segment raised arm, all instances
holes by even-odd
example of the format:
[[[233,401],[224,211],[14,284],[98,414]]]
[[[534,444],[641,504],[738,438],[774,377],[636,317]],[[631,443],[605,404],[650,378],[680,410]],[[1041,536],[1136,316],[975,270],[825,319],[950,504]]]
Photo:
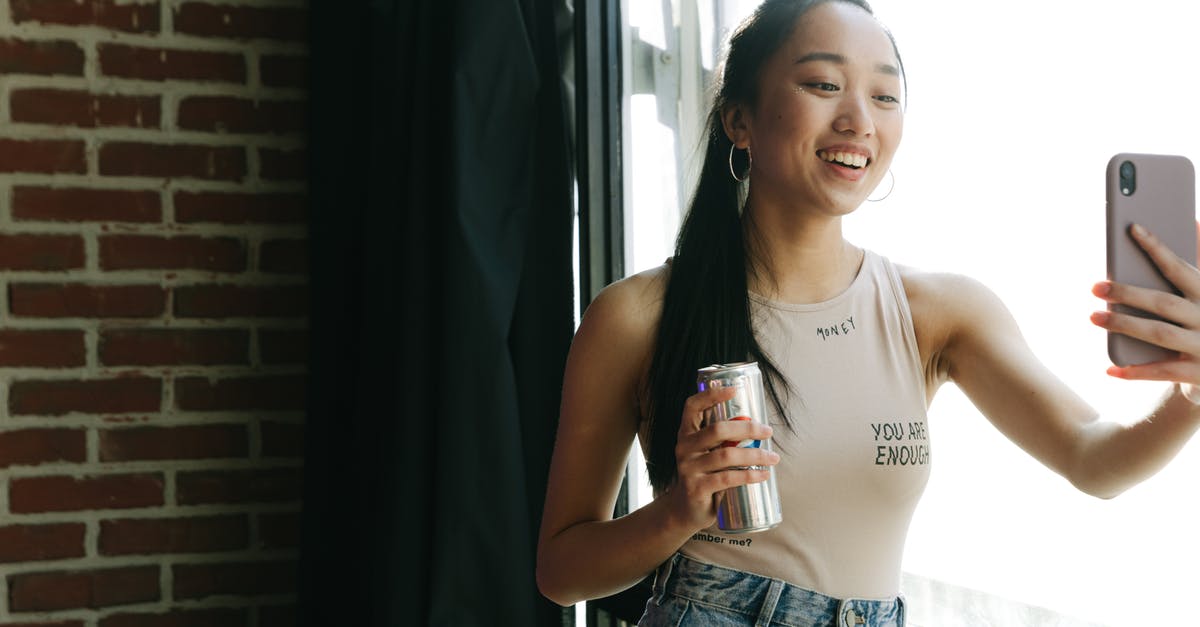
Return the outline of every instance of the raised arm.
[[[1156,473],[1179,451],[1200,424],[1200,412],[1174,388],[1150,415],[1130,424],[1107,421],[1044,366],[1031,351],[1009,311],[991,290],[965,277],[943,275],[914,278],[915,291],[938,305],[924,308],[929,318],[927,325],[944,338],[937,359],[946,373],[1001,432],[1037,459],[1087,493],[1107,499]]]
[[[607,596],[637,583],[682,546],[697,531],[714,523],[713,492],[740,483],[765,480],[766,471],[727,471],[724,467],[773,464],[779,457],[763,450],[718,447],[725,440],[769,438],[769,427],[746,422],[727,422],[700,430],[701,410],[731,395],[731,389],[692,395],[683,411],[677,455],[680,479],[648,505],[614,521],[612,515],[625,464],[639,426],[638,390],[650,359],[661,301],[660,279],[652,275],[633,277],[609,287],[590,305],[573,342],[564,375],[562,407],[547,491],[537,557],[537,583],[544,596],[564,606],[583,600]]]

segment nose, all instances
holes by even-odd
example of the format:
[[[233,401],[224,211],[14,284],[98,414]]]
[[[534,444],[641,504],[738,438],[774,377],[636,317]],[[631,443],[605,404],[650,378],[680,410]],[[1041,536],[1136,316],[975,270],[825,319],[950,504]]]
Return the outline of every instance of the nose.
[[[841,101],[834,124],[834,129],[840,133],[847,133],[865,137],[871,135],[876,131],[870,108],[869,96],[855,92],[844,92],[845,94]]]

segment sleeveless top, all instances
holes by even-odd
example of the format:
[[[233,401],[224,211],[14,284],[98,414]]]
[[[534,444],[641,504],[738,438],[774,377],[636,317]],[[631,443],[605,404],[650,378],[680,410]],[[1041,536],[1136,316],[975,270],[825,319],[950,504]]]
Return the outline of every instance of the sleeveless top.
[[[865,250],[862,268],[847,290],[827,302],[800,305],[776,302],[751,294],[755,333],[762,348],[791,384],[784,401],[793,427],[789,430],[768,400],[768,411],[774,431],[772,445],[782,458],[775,468],[783,516],[782,524],[763,532],[725,535],[714,527],[695,535],[680,550],[694,559],[775,578],[834,597],[889,598],[899,594],[902,552],[910,520],[928,480],[930,457],[925,380],[906,295],[896,268],[885,258]]]

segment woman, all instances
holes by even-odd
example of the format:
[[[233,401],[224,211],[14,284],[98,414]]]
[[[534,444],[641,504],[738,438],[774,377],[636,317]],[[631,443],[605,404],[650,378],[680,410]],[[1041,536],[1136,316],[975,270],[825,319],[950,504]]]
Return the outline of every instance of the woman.
[[[1191,385],[1200,380],[1200,307],[1189,300],[1103,281],[1092,290],[1101,298],[1157,313],[1181,326],[1098,312],[1094,324],[1182,352],[1179,360],[1109,370],[1119,378],[1171,381],[1174,385],[1151,416],[1127,426],[1106,421],[1042,366],[1026,345],[1012,317],[991,291],[965,277],[906,269],[844,240],[841,221],[883,180],[902,135],[904,70],[892,38],[861,0],[767,0],[732,37],[709,121],[704,167],[670,263],[612,284],[590,305],[573,343],[564,379],[562,410],[539,544],[537,583],[546,596],[563,605],[618,592],[658,569],[642,624],[903,625],[904,607],[899,588],[901,554],[911,515],[929,475],[926,409],[940,384],[953,380],[1005,436],[1087,493],[1107,499],[1153,474],[1175,454],[1200,425]],[[708,364],[755,360],[765,370],[773,403],[771,427],[745,422],[721,422],[701,428],[701,411],[729,397],[727,389],[694,394],[696,370]],[[785,520],[774,529],[739,538],[716,532],[713,494],[728,487],[762,481],[774,464]],[[645,453],[656,499],[644,507],[614,521],[611,515],[629,447],[636,435]],[[1132,234],[1183,294],[1200,300],[1200,271],[1168,252],[1151,234]],[[719,446],[724,441],[771,437],[777,451]]]

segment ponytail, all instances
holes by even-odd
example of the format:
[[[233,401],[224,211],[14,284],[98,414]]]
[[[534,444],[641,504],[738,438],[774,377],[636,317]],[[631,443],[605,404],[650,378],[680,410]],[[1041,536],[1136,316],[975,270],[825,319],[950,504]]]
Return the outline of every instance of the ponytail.
[[[723,130],[722,113],[731,102],[753,106],[757,101],[758,71],[791,35],[800,16],[813,6],[833,0],[767,0],[733,33],[707,122],[703,163],[697,187],[678,235],[668,277],[655,346],[647,378],[649,442],[647,465],[649,479],[656,492],[664,490],[677,478],[675,447],[684,403],[696,390],[697,370],[710,364],[758,361],[768,395],[789,429],[793,427],[784,402],[791,389],[787,380],[760,347],[754,334],[747,278],[767,266],[755,263],[748,242],[751,230],[742,216],[743,184],[733,178],[730,152],[732,143]],[[864,0],[835,0],[851,3],[872,12]]]

